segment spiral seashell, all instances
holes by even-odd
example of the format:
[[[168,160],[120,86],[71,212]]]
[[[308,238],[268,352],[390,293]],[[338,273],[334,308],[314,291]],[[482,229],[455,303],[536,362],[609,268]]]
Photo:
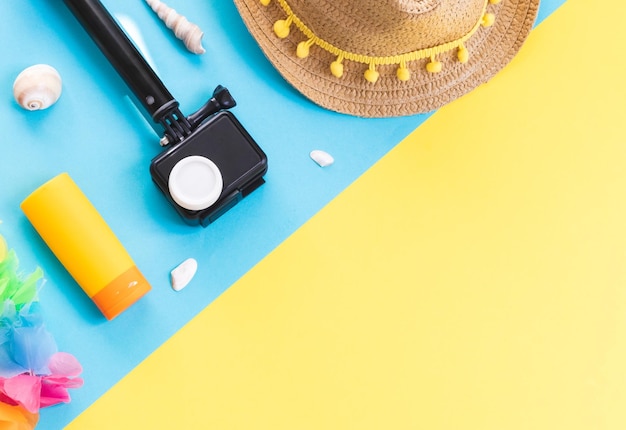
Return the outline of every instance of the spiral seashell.
[[[187,49],[193,53],[198,54],[203,54],[205,50],[202,45],[203,31],[195,24],[191,23],[183,16],[177,13],[176,11],[159,0],[146,0],[146,2],[165,24],[168,28],[172,30],[177,38],[183,41]]]
[[[18,104],[23,108],[31,111],[45,109],[49,107],[59,99],[62,89],[62,83],[61,76],[55,68],[46,64],[36,64],[25,69],[18,75],[13,84],[13,91],[14,97]]]

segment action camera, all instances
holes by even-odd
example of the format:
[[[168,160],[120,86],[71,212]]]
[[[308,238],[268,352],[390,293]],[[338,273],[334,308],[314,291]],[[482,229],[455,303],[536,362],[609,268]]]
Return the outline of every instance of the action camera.
[[[267,170],[267,159],[264,153],[231,112],[227,111],[220,111],[204,122],[190,137],[166,150],[151,161],[150,170],[153,180],[188,224],[205,226],[212,222],[247,195],[264,183],[263,176]]]
[[[237,104],[225,87],[217,86],[211,98],[193,114],[186,116],[181,113],[178,103],[99,0],[63,0],[128,86],[142,113],[146,113],[165,150],[151,161],[150,168],[152,179],[182,217],[189,224],[207,226],[243,198],[264,183],[263,177],[267,170],[267,157],[251,136],[229,110]]]

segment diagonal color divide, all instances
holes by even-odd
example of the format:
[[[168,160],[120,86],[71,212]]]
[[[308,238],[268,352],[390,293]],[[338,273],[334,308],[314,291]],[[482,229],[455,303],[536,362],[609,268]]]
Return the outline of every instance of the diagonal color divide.
[[[601,423],[614,430],[626,425],[623,365],[626,354],[626,295],[624,290],[626,243],[624,190],[626,186],[624,138],[626,134],[621,118],[626,102],[626,86],[620,82],[625,60],[620,60],[599,80],[594,65],[581,64],[577,53],[593,51],[606,58],[615,47],[602,44],[619,24],[619,13],[602,22],[602,10],[590,11],[583,1],[570,0],[554,17],[533,32],[526,48],[509,68],[488,85],[436,113],[305,224],[73,422],[70,428],[306,428],[553,429],[589,429]],[[567,43],[575,34],[579,44]]]
[[[583,1],[570,0],[557,14],[533,33],[528,46],[512,67],[486,87],[441,110],[304,225],[84,413],[69,428],[227,428],[318,429],[322,428],[395,429],[554,429],[624,428],[626,333],[626,228],[624,123],[626,87],[621,80],[626,60],[621,59],[598,80],[594,64],[581,64],[576,54],[593,51],[606,58],[614,47],[602,44],[619,25],[625,7],[615,2],[615,15],[602,21],[602,10],[591,11]],[[566,43],[575,33],[579,44]],[[598,25],[579,26],[585,20]]]

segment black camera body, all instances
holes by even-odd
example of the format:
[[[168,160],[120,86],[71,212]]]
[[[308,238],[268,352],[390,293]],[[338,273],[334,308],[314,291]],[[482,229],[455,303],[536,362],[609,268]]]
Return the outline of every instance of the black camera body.
[[[207,119],[189,136],[181,142],[173,145],[152,160],[150,167],[152,179],[182,217],[187,224],[206,226],[214,221],[243,198],[264,183],[263,177],[267,170],[267,158],[265,154],[232,113],[226,110],[222,110]],[[171,193],[171,172],[183,161],[192,157],[203,157],[213,162],[221,176],[222,186],[216,201],[206,208],[190,209],[183,207]],[[198,183],[197,187],[202,189],[204,184]],[[189,193],[195,193],[192,188]],[[194,187],[192,182],[189,186]]]

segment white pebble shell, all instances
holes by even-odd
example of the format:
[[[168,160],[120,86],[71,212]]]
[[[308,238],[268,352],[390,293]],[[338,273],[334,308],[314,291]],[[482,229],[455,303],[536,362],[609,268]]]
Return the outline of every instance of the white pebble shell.
[[[188,258],[170,272],[171,278],[171,283],[172,287],[175,291],[179,291],[188,285],[191,280],[195,275],[198,267],[197,262],[194,258]]]
[[[324,167],[332,165],[334,162],[334,158],[328,153],[324,151],[320,150],[313,150],[310,154],[311,159],[313,159],[320,167]]]
[[[13,84],[13,91],[14,97],[18,104],[23,108],[31,111],[45,109],[49,107],[59,99],[62,89],[62,83],[61,76],[55,68],[46,64],[36,64],[25,69],[18,75]]]

